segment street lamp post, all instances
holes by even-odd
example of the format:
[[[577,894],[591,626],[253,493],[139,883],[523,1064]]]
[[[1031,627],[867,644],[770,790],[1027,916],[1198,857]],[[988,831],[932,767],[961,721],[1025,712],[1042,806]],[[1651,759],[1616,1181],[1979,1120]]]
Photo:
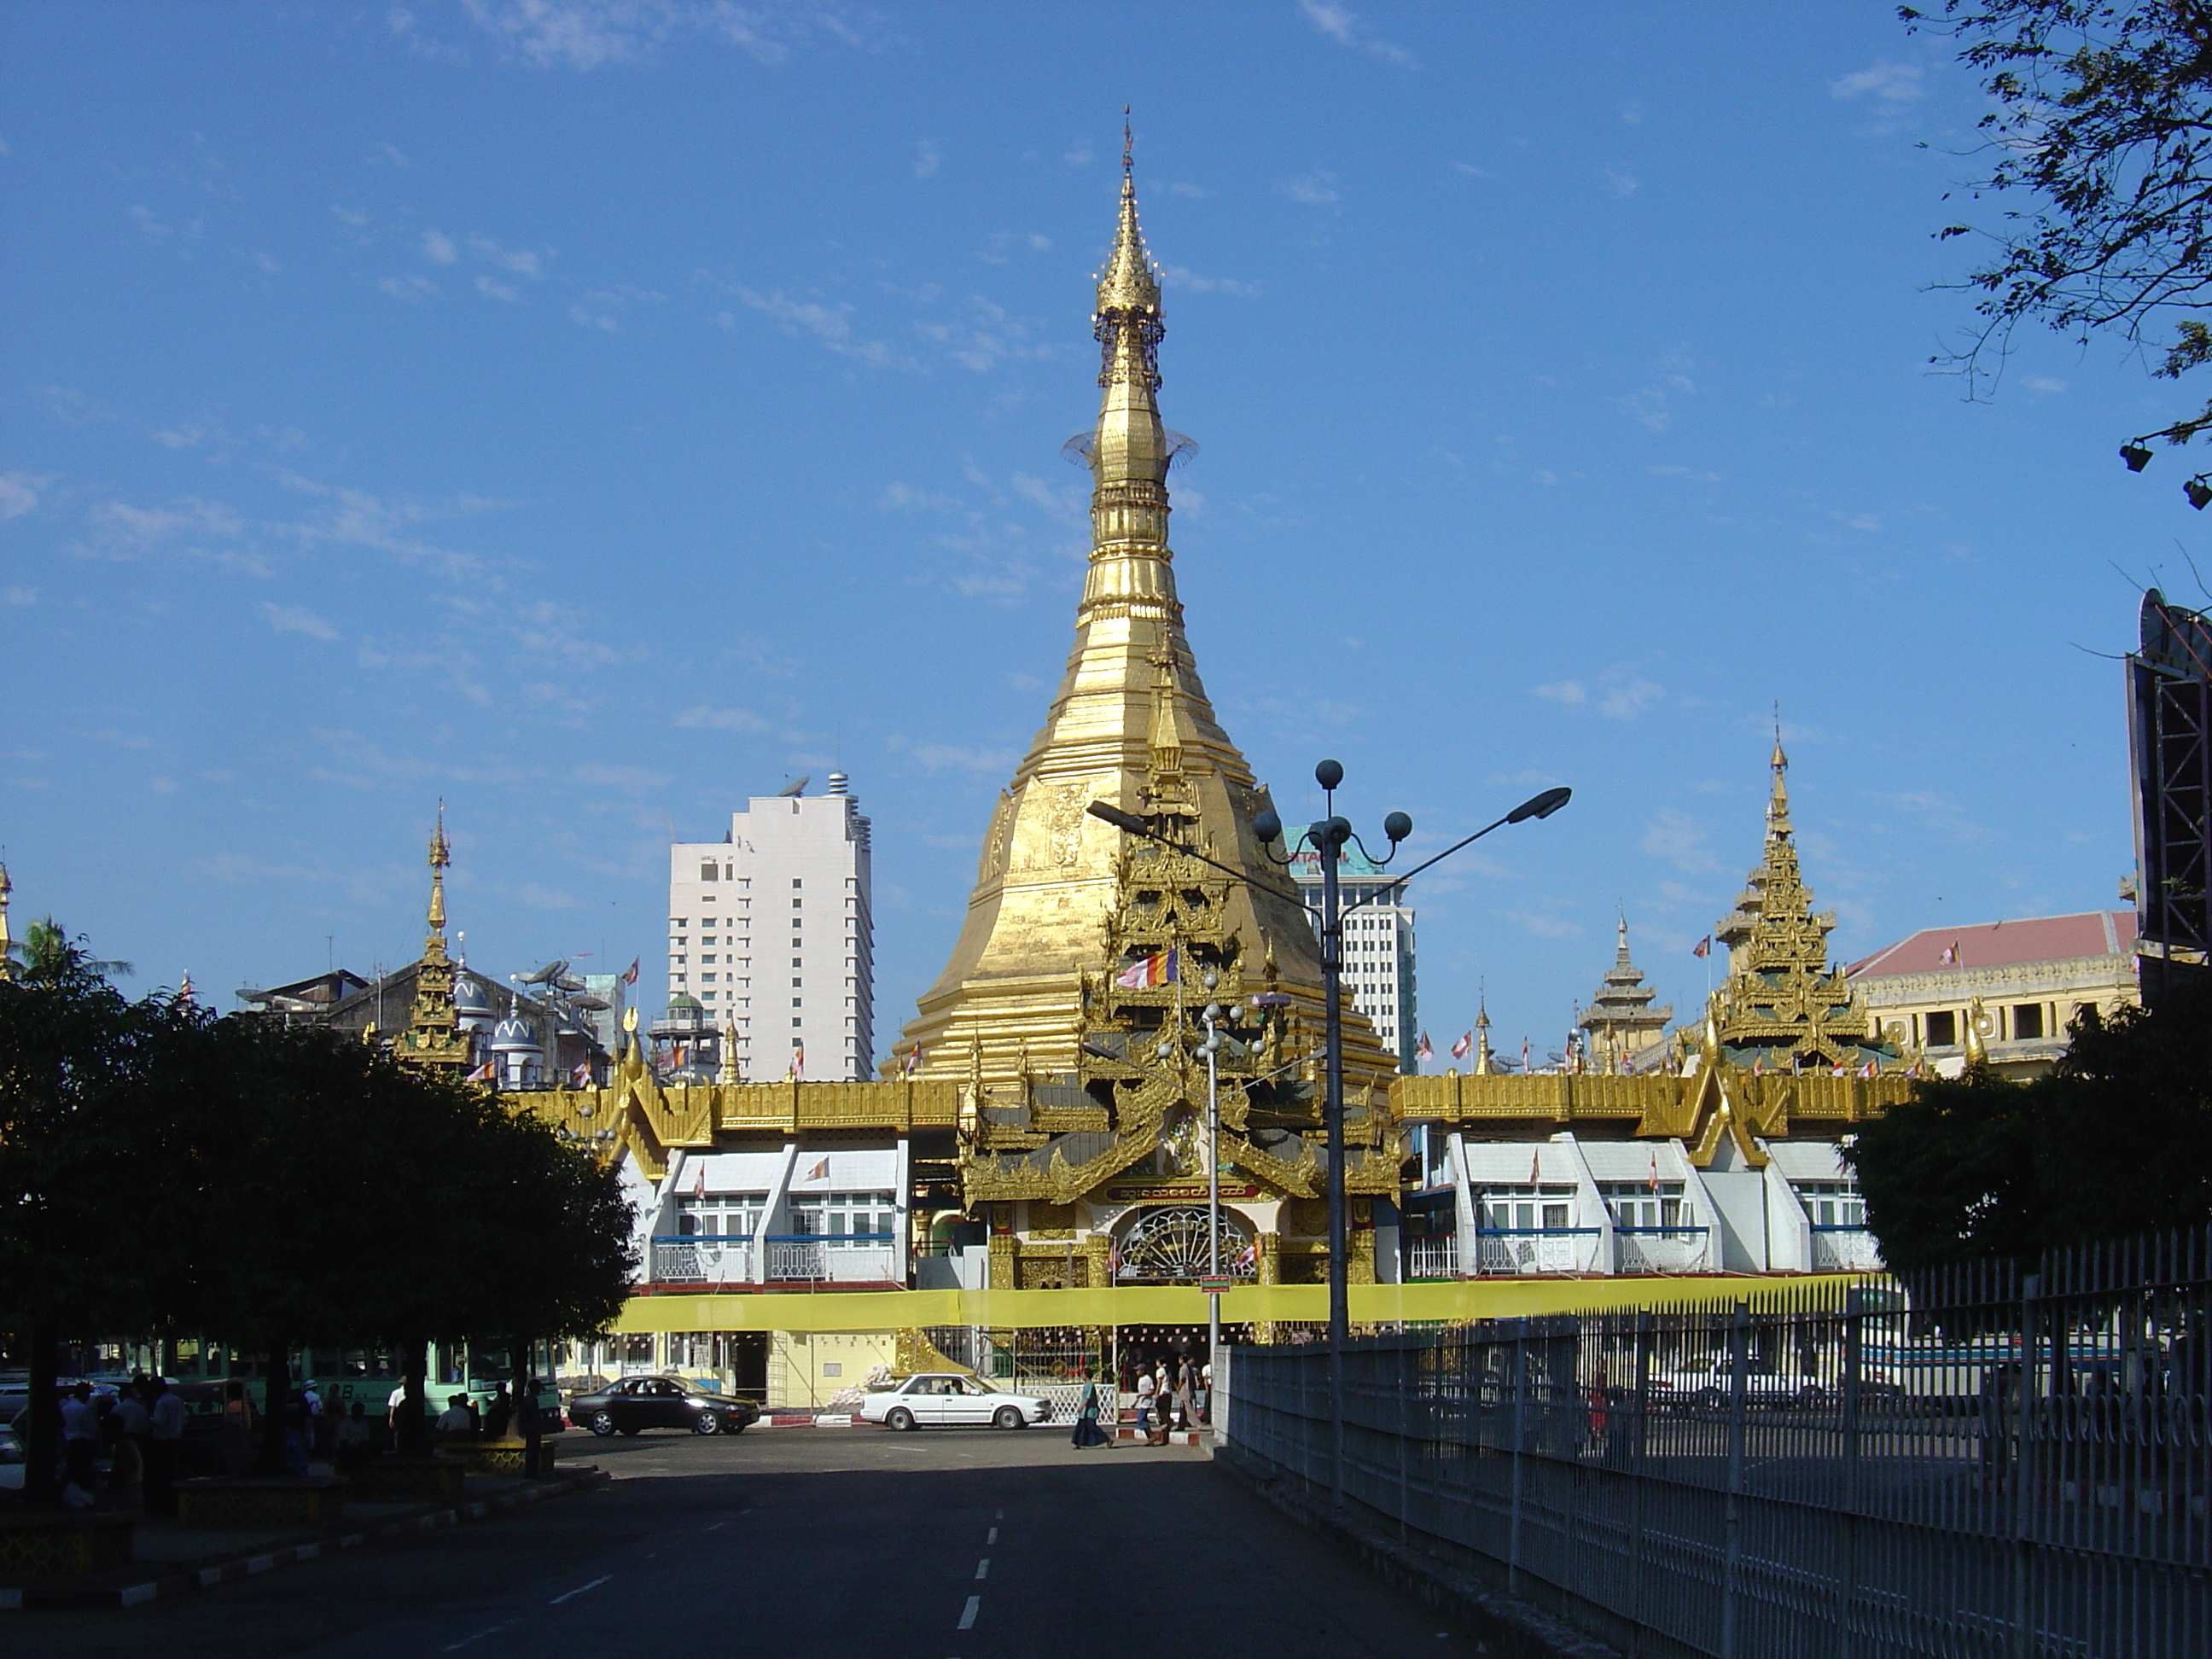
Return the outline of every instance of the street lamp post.
[[[1326,817],[1310,825],[1300,839],[1318,855],[1322,867],[1322,925],[1320,939],[1323,982],[1328,1237],[1328,1344],[1333,1506],[1340,1509],[1344,1501],[1343,1351],[1348,1340],[1347,1229],[1346,1211],[1341,1003],[1342,929],[1343,917],[1374,902],[1364,898],[1346,908],[1341,905],[1337,864],[1346,844],[1358,841],[1348,820],[1334,813],[1334,792],[1343,781],[1344,768],[1332,758],[1316,766],[1315,778],[1324,792]],[[1501,826],[1549,817],[1570,801],[1571,788],[1549,788],[1405,872],[1390,884],[1394,890]],[[1170,839],[1138,817],[1107,803],[1094,801],[1085,809],[1090,816],[1183,854],[1251,885],[1253,878]],[[1392,851],[1382,859],[1368,858],[1378,867],[1387,866],[1414,828],[1409,815],[1394,811],[1382,824]],[[1282,837],[1284,827],[1279,814],[1270,807],[1254,816],[1250,827],[1264,849]],[[1208,1051],[1210,1118],[1215,1057]],[[1218,1224],[1218,1184],[1214,1189]]]

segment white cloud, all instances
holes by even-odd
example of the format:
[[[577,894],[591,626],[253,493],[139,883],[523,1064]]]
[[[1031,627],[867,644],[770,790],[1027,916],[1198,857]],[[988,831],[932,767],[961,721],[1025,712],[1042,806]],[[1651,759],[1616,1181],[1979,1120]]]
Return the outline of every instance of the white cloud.
[[[1247,297],[1255,295],[1259,290],[1255,285],[1229,278],[1202,276],[1178,264],[1163,267],[1162,275],[1165,286],[1194,293],[1218,293]]]
[[[324,641],[334,641],[338,637],[337,630],[327,620],[303,608],[283,606],[264,601],[258,607],[273,630],[281,633],[293,633]]]
[[[1345,46],[1358,50],[1402,67],[1419,67],[1411,53],[1397,45],[1376,38],[1359,25],[1357,15],[1337,0],[1300,0],[1300,10],[1311,25],[1319,32]]]
[[[480,235],[471,235],[468,244],[471,251],[479,258],[516,274],[535,280],[542,280],[544,275],[540,254],[530,250],[506,248],[492,239]]]
[[[143,205],[134,205],[128,210],[129,216],[140,232],[149,241],[160,242],[173,234],[173,228],[161,219],[149,209]]]
[[[0,475],[0,523],[35,511],[39,502],[39,491],[52,481],[48,477],[21,471],[11,471]]]
[[[1687,873],[1709,873],[1718,870],[1720,865],[1705,846],[1708,832],[1703,824],[1677,809],[1668,808],[1659,812],[1646,830],[1640,846],[1646,854],[1667,860]]]
[[[1832,97],[1845,101],[1870,96],[1878,102],[1896,106],[1914,102],[1927,95],[1923,71],[1919,66],[1881,60],[1867,69],[1842,76],[1828,83]]]
[[[765,732],[770,729],[769,722],[748,711],[738,708],[720,708],[702,705],[687,710],[678,715],[673,723],[678,728],[696,730],[721,730],[750,734]]]
[[[671,45],[696,36],[720,40],[764,64],[781,63],[794,48],[823,36],[849,46],[866,47],[872,40],[834,5],[781,3],[777,0],[463,0],[466,20],[507,53],[534,66],[587,71],[611,65],[649,64]],[[424,36],[413,13],[395,6],[390,15],[391,27],[420,52],[451,56],[453,48]]]
[[[918,143],[913,167],[914,176],[918,179],[927,179],[937,173],[941,164],[942,155],[937,145],[932,141],[924,140]]]
[[[1567,680],[1539,686],[1533,689],[1533,694],[1569,707],[1582,707],[1589,702],[1588,690],[1580,681]]]
[[[422,234],[419,246],[423,257],[438,264],[450,264],[455,263],[459,257],[457,245],[452,238],[434,229],[426,229]]]
[[[1340,198],[1336,187],[1336,175],[1329,172],[1319,171],[1279,182],[1276,187],[1278,191],[1296,202],[1310,205],[1328,205],[1338,203]]]
[[[1175,181],[1164,186],[1168,194],[1180,198],[1194,199],[1204,199],[1210,193],[1200,186],[1188,182]]]
[[[512,285],[500,283],[487,275],[480,273],[475,277],[475,285],[477,291],[485,296],[508,303],[522,303],[522,297],[519,290]]]
[[[1619,169],[1607,167],[1601,169],[1601,174],[1613,193],[1618,198],[1626,198],[1634,194],[1641,182],[1634,176]]]
[[[1662,687],[1642,678],[1609,685],[1597,704],[1598,712],[1611,719],[1631,720],[1650,707],[1662,700],[1665,694]]]
[[[775,319],[790,336],[811,335],[833,351],[879,366],[896,362],[896,355],[885,343],[855,337],[850,323],[851,304],[827,306],[813,301],[794,300],[779,290],[765,295],[741,286],[732,291],[747,306]],[[725,326],[734,326],[734,319]]]
[[[377,285],[380,292],[410,303],[421,304],[425,299],[441,293],[437,284],[425,276],[415,275],[403,278],[395,276],[384,278]]]
[[[21,585],[11,585],[0,589],[0,605],[13,607],[28,607],[35,605],[38,600],[38,591],[34,588]]]
[[[582,304],[571,305],[568,313],[570,319],[580,325],[611,332],[620,332],[620,323],[615,317],[603,313],[593,313]]]

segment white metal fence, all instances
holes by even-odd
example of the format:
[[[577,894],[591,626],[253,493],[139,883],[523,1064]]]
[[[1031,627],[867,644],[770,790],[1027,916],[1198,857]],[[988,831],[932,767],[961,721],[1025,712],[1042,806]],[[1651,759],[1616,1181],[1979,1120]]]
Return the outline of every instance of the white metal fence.
[[[1988,1264],[1913,1282],[1875,1278],[1844,1293],[1803,1285],[1735,1306],[1527,1319],[1352,1343],[1342,1357],[1343,1451],[1335,1461],[1328,1352],[1314,1346],[1238,1347],[1229,1368],[1224,1454],[1344,1497],[1433,1552],[1484,1571],[1597,1636],[1640,1655],[1884,1659],[2175,1659],[2212,1652],[2212,1457],[2207,1403],[2212,1397],[2212,1231],[2049,1254],[2033,1273]]]

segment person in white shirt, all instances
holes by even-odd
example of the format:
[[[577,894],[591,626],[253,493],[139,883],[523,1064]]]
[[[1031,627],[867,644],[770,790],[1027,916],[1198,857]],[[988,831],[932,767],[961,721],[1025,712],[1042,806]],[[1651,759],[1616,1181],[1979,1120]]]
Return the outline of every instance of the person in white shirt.
[[[146,1386],[151,1401],[145,1462],[144,1502],[149,1515],[167,1516],[175,1514],[174,1483],[179,1462],[186,1413],[182,1398],[167,1387],[166,1380],[158,1376],[149,1379]]]
[[[94,1464],[100,1440],[99,1413],[92,1403],[92,1384],[80,1381],[61,1403],[64,1457],[64,1486],[78,1488],[88,1500],[96,1484]]]
[[[471,1434],[474,1425],[465,1395],[455,1395],[449,1397],[448,1408],[436,1419],[435,1429],[441,1437],[466,1439]]]

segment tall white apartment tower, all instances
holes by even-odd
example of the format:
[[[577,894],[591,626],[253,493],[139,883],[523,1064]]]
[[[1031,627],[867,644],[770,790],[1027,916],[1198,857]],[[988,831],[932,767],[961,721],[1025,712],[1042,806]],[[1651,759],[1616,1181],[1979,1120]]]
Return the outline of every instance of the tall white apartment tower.
[[[1417,1003],[1414,965],[1414,911],[1404,902],[1404,889],[1389,873],[1372,864],[1356,847],[1346,847],[1340,855],[1340,905],[1363,907],[1344,919],[1341,985],[1352,1006],[1367,1017],[1384,1047],[1397,1053],[1402,1073],[1416,1072]],[[1307,905],[1317,936],[1320,931],[1322,877],[1318,854],[1308,849],[1295,854],[1290,868]]]
[[[721,842],[672,845],[670,883],[668,978],[672,1007],[680,994],[696,999],[713,1030],[736,1029],[739,1076],[745,1081],[777,1081],[791,1074],[795,1063],[808,1081],[866,1080],[872,1070],[872,950],[870,829],[842,773],[831,773],[823,795],[803,796],[804,781],[781,796],[750,799]]]

